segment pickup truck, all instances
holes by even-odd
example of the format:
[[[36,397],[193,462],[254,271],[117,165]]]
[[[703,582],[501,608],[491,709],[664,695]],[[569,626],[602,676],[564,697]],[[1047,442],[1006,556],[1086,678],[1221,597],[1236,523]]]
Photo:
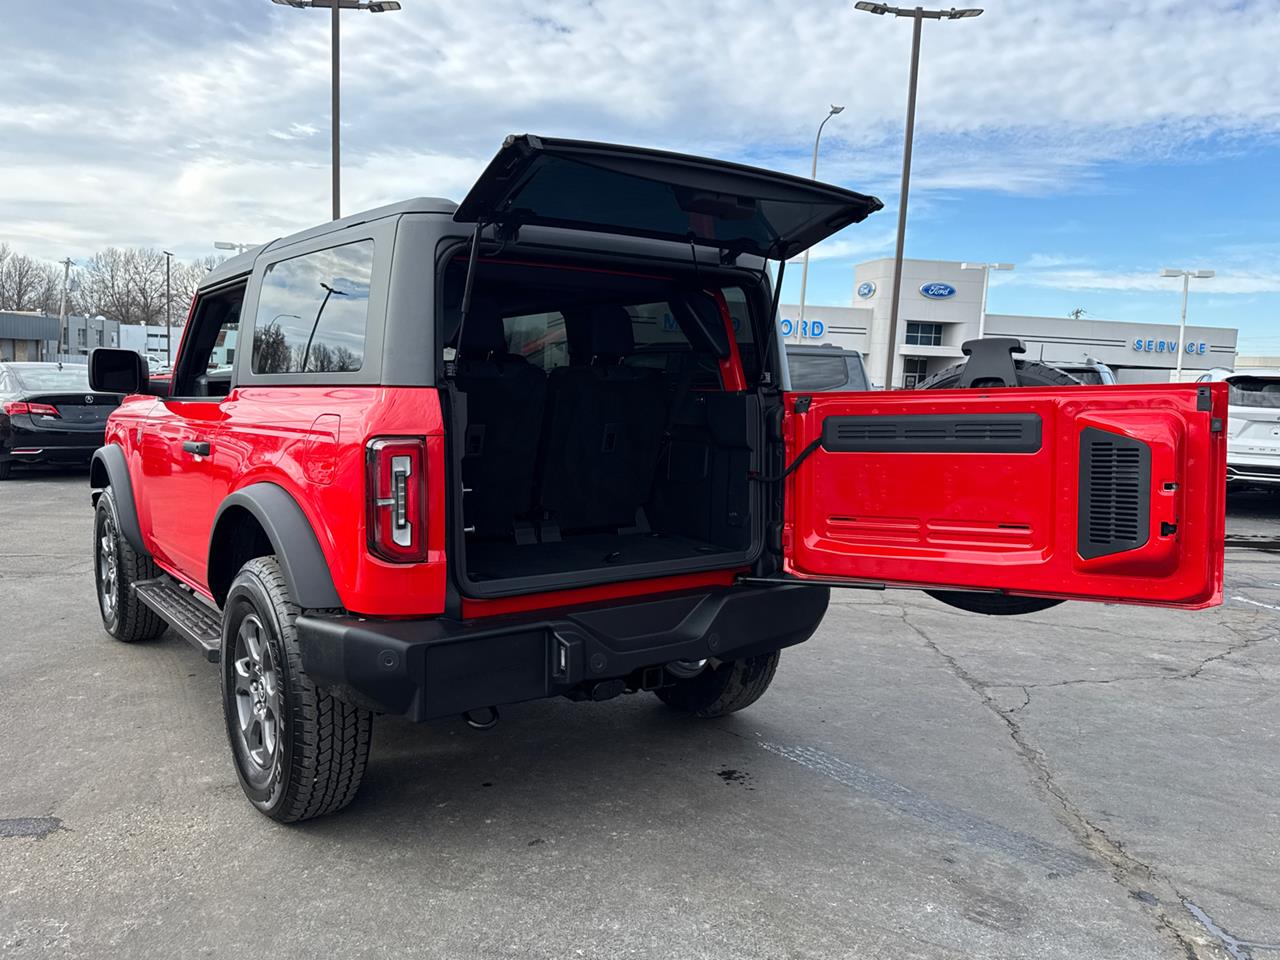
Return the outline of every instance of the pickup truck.
[[[173,629],[218,665],[230,755],[247,799],[263,814],[286,823],[338,811],[355,797],[367,761],[375,713],[491,726],[504,705],[553,696],[595,701],[645,692],[685,715],[716,719],[747,707],[768,689],[783,649],[805,642],[821,624],[832,589],[924,589],[967,609],[1014,614],[1072,599],[1199,609],[1222,602],[1226,388],[1223,384],[876,392],[792,390],[776,315],[784,262],[882,207],[876,198],[782,173],[655,150],[527,136],[509,138],[461,204],[421,197],[353,215],[273,241],[213,268],[196,292],[168,385],[154,387],[137,353],[98,348],[89,362],[95,389],[125,395],[92,462],[96,599],[108,634],[135,643]]]

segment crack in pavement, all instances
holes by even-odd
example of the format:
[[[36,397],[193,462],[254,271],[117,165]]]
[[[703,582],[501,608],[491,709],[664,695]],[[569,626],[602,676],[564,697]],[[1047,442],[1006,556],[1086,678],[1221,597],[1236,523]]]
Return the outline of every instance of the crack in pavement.
[[[1266,943],[1241,940],[1229,934],[1223,929],[1201,908],[1189,900],[1183,900],[1184,905],[1212,934],[1218,938],[1229,955],[1236,960],[1253,960],[1252,950],[1280,951],[1280,943]]]
[[[1018,754],[1029,767],[1041,789],[1051,798],[1056,817],[1087,851],[1108,868],[1114,880],[1134,898],[1149,905],[1155,913],[1158,926],[1188,960],[1204,960],[1221,956],[1222,947],[1203,935],[1207,927],[1187,908],[1175,911],[1166,910],[1166,904],[1184,904],[1188,902],[1171,880],[1126,850],[1124,846],[1091,821],[1057,781],[1044,753],[1032,743],[1011,712],[1004,710],[988,693],[989,686],[969,672],[955,657],[942,650],[923,628],[910,621],[907,608],[900,612],[903,624],[943,661],[952,674],[976,694],[987,709],[1005,725]],[[1228,651],[1207,660],[1227,655]]]

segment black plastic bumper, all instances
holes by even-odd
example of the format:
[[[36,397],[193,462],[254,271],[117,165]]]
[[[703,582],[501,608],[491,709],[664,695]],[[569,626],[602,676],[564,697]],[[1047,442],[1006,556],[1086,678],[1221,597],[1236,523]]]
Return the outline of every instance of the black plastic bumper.
[[[830,597],[828,588],[803,585],[740,585],[607,605],[463,622],[443,619],[396,621],[305,613],[296,620],[303,667],[313,681],[345,699],[385,713],[401,714],[420,721],[501,705],[580,691],[600,681],[627,677],[640,670],[680,660],[733,659],[774,650],[808,640],[823,618]]]

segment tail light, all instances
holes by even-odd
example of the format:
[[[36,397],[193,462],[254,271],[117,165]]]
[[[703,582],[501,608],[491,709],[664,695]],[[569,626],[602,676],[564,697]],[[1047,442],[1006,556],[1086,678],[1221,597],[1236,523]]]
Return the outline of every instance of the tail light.
[[[10,401],[3,404],[4,413],[11,415],[26,414],[33,416],[45,416],[59,418],[60,414],[55,405],[43,403],[30,403],[23,401]]]
[[[392,562],[420,562],[426,559],[427,510],[425,464],[425,440],[418,438],[384,438],[370,441],[367,447],[368,546],[374,554]]]

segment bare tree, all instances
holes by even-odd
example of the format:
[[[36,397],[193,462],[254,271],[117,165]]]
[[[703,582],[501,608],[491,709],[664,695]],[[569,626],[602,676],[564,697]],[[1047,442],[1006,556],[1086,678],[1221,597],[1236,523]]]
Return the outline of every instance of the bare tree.
[[[23,311],[39,309],[44,292],[45,266],[42,262],[25,254],[14,253],[6,247],[4,251],[5,255],[0,262],[0,309]]]

